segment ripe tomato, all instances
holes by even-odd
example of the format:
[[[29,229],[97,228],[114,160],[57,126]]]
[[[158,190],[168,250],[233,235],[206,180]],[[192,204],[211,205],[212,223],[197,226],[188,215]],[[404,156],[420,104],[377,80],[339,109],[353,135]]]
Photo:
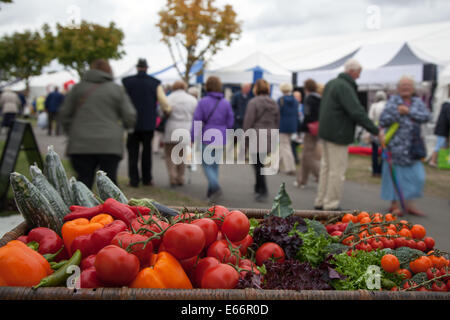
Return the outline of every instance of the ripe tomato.
[[[361,250],[364,251],[369,252],[373,250],[370,244],[369,243],[365,243],[361,242],[362,243],[359,243],[356,247],[357,250]]]
[[[342,241],[342,244],[349,246],[350,246],[354,239],[354,236],[350,236],[346,238]]]
[[[188,212],[177,215],[173,218],[173,221],[180,219],[182,219],[178,222],[188,223],[192,223],[191,222],[195,221],[195,216],[197,216],[193,213],[186,213]]]
[[[140,234],[133,234],[128,231],[124,231],[117,234],[112,240],[110,245],[115,245],[124,249],[127,249],[128,246],[133,243],[140,242],[144,241],[148,239],[147,237]],[[146,244],[145,249],[143,243],[137,244],[132,246],[130,253],[134,254],[138,258],[140,262],[140,266],[143,267],[149,265],[150,263],[153,252],[153,246],[151,241]]]
[[[416,291],[431,291],[429,290],[425,287],[423,286],[418,288],[417,287]]]
[[[383,256],[381,260],[381,265],[383,269],[387,272],[392,273],[396,272],[400,268],[400,264],[398,258],[395,256],[391,254],[387,254]]]
[[[412,238],[412,234],[411,233],[408,229],[404,228],[405,229],[401,229],[398,233],[398,235],[402,236],[406,238]]]
[[[347,223],[351,221],[353,222],[354,216],[352,214],[348,213],[344,215],[341,221],[344,223]]]
[[[348,223],[342,223],[338,225],[338,231],[344,232],[346,229],[348,225]]]
[[[395,286],[391,288],[390,291],[399,291],[398,287],[396,286]]]
[[[169,224],[164,221],[159,220],[156,216],[146,215],[142,217],[138,217],[132,221],[131,226],[132,230],[147,237],[150,237],[154,235],[154,231],[158,233],[162,231],[160,228],[165,229],[169,228]],[[151,241],[154,249],[157,250],[162,241],[162,238],[156,238]],[[148,224],[145,223],[148,222]]]
[[[237,242],[242,240],[248,235],[250,228],[250,224],[249,220],[245,214],[239,211],[231,211],[225,218],[221,228],[222,233],[232,242]]]
[[[412,276],[411,272],[407,269],[400,269],[395,272],[403,277],[403,279],[410,279]]]
[[[447,289],[447,291],[450,291],[450,280],[447,280],[447,285],[446,283]]]
[[[383,232],[381,228],[382,227],[373,227],[375,228],[371,228],[371,232],[377,234],[382,234]]]
[[[224,237],[221,231],[219,229],[217,236],[216,241],[223,240],[224,240]]]
[[[207,214],[205,214],[205,217],[213,219],[213,220],[217,225],[220,230],[222,225],[222,224],[227,214],[228,215],[229,214],[229,210],[223,206],[217,205],[214,206],[209,208]]]
[[[435,281],[432,286],[432,291],[441,292],[447,292],[447,287],[445,283],[441,281]]]
[[[195,287],[199,288],[201,285],[201,280],[205,271],[210,268],[216,266],[220,264],[219,260],[213,257],[206,257],[199,260],[196,266],[194,266],[194,267],[191,278]]]
[[[140,267],[139,259],[134,255],[115,245],[108,245],[99,251],[96,256],[95,263],[96,274],[99,280],[103,283],[110,286],[119,286],[117,287],[125,286],[131,283],[138,274]]]
[[[448,268],[444,267],[440,269],[441,276],[442,275],[449,275],[446,277],[442,278],[442,281],[446,281],[450,280],[450,270]]]
[[[364,217],[360,220],[358,221],[362,224],[366,224],[371,222],[371,219],[368,217]]]
[[[333,236],[337,236],[338,237],[342,236],[343,232],[341,231],[334,231],[329,235]]]
[[[380,249],[380,250],[384,248],[383,243],[379,240],[375,238],[373,238],[369,240],[369,242],[373,250]]]
[[[383,244],[383,247],[386,248],[395,249],[395,241],[392,239],[388,239],[385,238],[381,239],[381,240]]]
[[[385,221],[394,221],[395,219],[395,218],[391,213],[387,213],[384,217]]]
[[[205,271],[201,280],[201,288],[208,289],[234,289],[238,282],[240,276],[237,270],[231,266],[227,264],[220,264],[213,267],[209,268]]]
[[[226,240],[215,241],[215,242],[211,244],[207,251],[207,256],[216,258],[222,263],[226,263],[231,262],[229,263],[235,264],[240,256],[240,252],[238,248],[235,244],[226,242],[228,241]],[[233,249],[233,253],[231,252],[230,247]]]
[[[240,276],[241,278],[245,277],[248,272],[251,272],[255,274],[260,274],[260,272],[256,267],[255,265],[252,266],[244,265],[239,267],[242,269],[245,269],[240,271]]]
[[[198,255],[193,257],[181,260],[179,260],[179,262],[185,272],[188,276],[190,278],[192,277],[192,273],[194,269],[195,265],[199,259]]]
[[[419,224],[414,224],[410,230],[411,234],[414,239],[418,239],[420,240],[424,238],[426,234],[426,230],[423,226]]]
[[[432,268],[427,269],[426,273],[429,280],[433,279],[442,275],[439,269],[438,269],[434,267],[430,267]]]
[[[169,228],[164,235],[163,239],[163,243],[165,247],[167,252],[171,253],[173,256],[179,260],[187,259],[200,254],[203,249],[205,245],[205,235],[202,229],[198,225],[183,223],[177,223]]]
[[[416,249],[416,242],[414,240],[410,239],[408,240],[406,240],[406,246],[412,249]]]
[[[427,249],[426,245],[424,241],[418,241],[416,244],[416,249],[421,251],[425,252]]]
[[[394,240],[396,247],[396,248],[403,247],[407,246],[407,242],[406,242],[407,240],[403,237],[397,237],[399,238],[395,238]]]
[[[80,267],[82,271],[88,269],[92,267],[94,267],[95,259],[96,255],[89,255],[88,257],[84,258],[81,262]]]
[[[448,262],[446,258],[442,256],[440,258],[439,256],[437,260],[436,258],[435,266],[438,268],[442,268],[446,266],[447,266]]]
[[[277,261],[283,262],[285,259],[285,255],[284,251],[278,244],[271,242],[267,242],[260,246],[256,252],[255,256],[257,265],[260,266],[267,260],[272,258],[276,260]]]
[[[382,217],[380,216],[374,216],[374,218],[372,220],[373,223],[381,223],[382,221]]]
[[[435,240],[431,237],[426,237],[422,240],[424,241],[426,245],[428,250],[429,250],[433,249],[435,244]]]
[[[245,256],[247,252],[248,247],[252,245],[253,243],[253,238],[248,233],[247,236],[242,240],[238,242],[233,243],[240,248],[239,249],[239,250],[243,256]]]
[[[205,235],[205,247],[207,247],[215,241],[217,240],[218,229],[217,225],[214,221],[214,220],[207,218],[201,218],[203,219],[198,219],[193,221],[192,224],[195,225],[199,226],[203,231]]]
[[[426,272],[428,268],[429,268],[432,266],[432,262],[431,261],[428,257],[424,256],[421,257],[409,263],[412,272],[416,274],[422,272]]]
[[[358,221],[361,222],[362,219],[367,217],[368,218],[369,218],[369,214],[368,213],[363,211],[364,212],[360,212],[357,216]]]

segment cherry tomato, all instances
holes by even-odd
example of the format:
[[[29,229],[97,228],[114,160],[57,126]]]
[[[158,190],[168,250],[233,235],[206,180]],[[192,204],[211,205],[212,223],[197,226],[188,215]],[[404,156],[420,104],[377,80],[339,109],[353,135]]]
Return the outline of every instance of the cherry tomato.
[[[368,217],[364,217],[360,220],[358,221],[362,224],[366,224],[371,222],[371,219]]]
[[[447,291],[450,291],[450,280],[447,280],[447,285],[446,283],[447,289]]]
[[[196,216],[194,213],[186,213],[188,212],[177,215],[173,218],[173,221],[175,221],[179,219],[182,219],[178,222],[186,223],[190,223],[194,221]]]
[[[194,268],[191,279],[193,280],[193,283],[195,287],[200,288],[201,286],[201,280],[203,276],[205,271],[212,267],[216,266],[220,264],[219,260],[213,257],[207,257],[200,259],[197,264]]]
[[[237,284],[239,279],[239,275],[238,271],[231,266],[227,264],[220,264],[209,268],[205,271],[201,280],[201,288],[208,289],[234,289]]]
[[[430,259],[428,257],[424,256],[422,256],[411,262],[410,263],[409,265],[412,272],[416,274],[422,272],[426,272],[428,268],[432,267],[432,263]]]
[[[215,206],[209,208],[207,214],[205,214],[205,217],[211,218],[217,225],[220,230],[221,228],[221,227],[226,216],[226,215],[230,214],[228,209],[224,207],[219,205],[215,205]]]
[[[385,238],[381,240],[383,244],[383,247],[386,248],[394,249],[396,248],[395,241],[392,239],[387,239]]]
[[[432,286],[432,290],[438,292],[447,292],[447,287],[445,283],[441,281],[435,281]]]
[[[423,286],[418,288],[417,287],[416,291],[431,291],[429,290],[425,287]]]
[[[408,240],[406,240],[406,246],[412,249],[416,249],[416,242],[414,240],[410,239]]]
[[[383,256],[381,260],[381,265],[382,267],[386,272],[393,273],[400,269],[400,265],[399,261],[397,257],[391,254],[387,254]]]
[[[403,279],[410,279],[412,276],[411,272],[407,269],[400,269],[395,272],[403,277]]]
[[[343,224],[339,224],[338,229],[338,231],[341,231],[343,233],[346,229],[348,225],[348,223],[341,223]]]
[[[442,275],[439,269],[435,268],[436,267],[432,267],[427,269],[426,273],[429,280],[433,279]]]
[[[397,248],[401,247],[405,247],[407,246],[407,242],[406,242],[407,240],[403,237],[397,237],[399,238],[395,238],[394,240],[396,247]]]
[[[412,234],[411,233],[408,229],[404,228],[405,229],[401,229],[398,233],[399,235],[404,237],[407,238],[412,238]]]
[[[386,221],[394,221],[395,219],[395,217],[390,213],[389,213],[385,215],[384,218]]]
[[[361,222],[362,219],[367,217],[368,218],[369,218],[369,214],[366,212],[360,212],[357,216],[358,221]]]
[[[334,231],[329,235],[334,236],[340,237],[343,233],[342,231],[341,231]]]
[[[423,239],[426,245],[428,250],[430,250],[434,248],[435,244],[435,240],[431,237],[426,237]]]
[[[248,217],[243,213],[239,211],[231,211],[225,218],[221,228],[222,233],[232,242],[237,242],[242,240],[248,235],[250,228],[250,223]]]
[[[165,233],[163,239],[163,243],[165,247],[167,252],[171,253],[174,257],[180,260],[186,259],[195,256],[199,255],[205,246],[205,235],[202,229],[198,225],[183,223],[177,223],[169,228]]]
[[[449,275],[441,280],[446,281],[450,280],[450,270],[445,268],[445,267],[441,268],[440,271],[441,275]]]
[[[241,259],[239,262],[239,267],[248,266],[253,267],[251,266],[255,266],[255,263],[249,259]]]
[[[235,264],[240,256],[240,252],[238,248],[235,244],[229,243],[225,240],[219,240],[221,241],[216,241],[212,244],[210,246],[207,251],[207,256],[217,258],[221,263],[226,263],[231,262],[229,263]],[[230,247],[233,251],[233,253],[231,252]]]
[[[427,247],[424,241],[418,241],[416,244],[416,249],[424,252],[427,250]]]
[[[423,226],[419,224],[414,224],[410,230],[411,234],[414,239],[416,239],[420,240],[424,238],[426,234],[426,230]]]
[[[379,249],[383,249],[384,248],[383,243],[379,240],[375,238],[373,238],[369,240],[370,246],[371,246],[373,250]]]
[[[133,234],[127,231],[124,231],[119,233],[112,239],[111,244],[126,249],[130,244],[145,241],[149,238],[140,234]],[[144,243],[136,244],[130,247],[131,251],[128,251],[135,255],[139,259],[141,267],[148,266],[150,262],[153,252],[153,246],[151,241],[145,245],[144,249]]]
[[[244,239],[238,242],[233,243],[240,248],[239,249],[242,255],[245,256],[247,253],[247,248],[253,244],[253,237],[248,234]]]
[[[254,266],[243,265],[245,266],[240,266],[241,269],[245,269],[243,270],[241,270],[240,273],[239,272],[241,278],[245,277],[248,272],[251,272],[255,274],[260,274],[259,270],[253,265]]]
[[[99,251],[96,256],[95,263],[96,274],[99,280],[107,285],[120,287],[128,285],[138,274],[140,267],[139,259],[134,255],[115,245],[108,245]]]
[[[352,214],[348,213],[344,215],[341,221],[344,223],[347,223],[351,221],[353,222],[353,220],[354,216]]]
[[[196,220],[191,223],[198,226],[203,230],[203,231],[205,235],[205,247],[207,247],[215,241],[216,241],[218,233],[218,229],[217,225],[212,219],[206,218]]]
[[[260,266],[267,260],[271,258],[277,260],[275,261],[283,262],[285,259],[285,255],[284,251],[278,244],[271,242],[267,242],[260,246],[256,252],[255,256],[257,265]]]

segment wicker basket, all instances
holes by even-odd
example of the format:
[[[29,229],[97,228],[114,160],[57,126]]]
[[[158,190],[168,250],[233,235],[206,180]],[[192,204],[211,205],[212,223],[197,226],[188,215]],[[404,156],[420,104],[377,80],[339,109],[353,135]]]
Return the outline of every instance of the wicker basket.
[[[0,287],[0,299],[7,300],[21,300],[25,299],[34,300],[450,300],[450,293],[428,292],[397,292],[360,290],[356,291],[340,291],[332,290],[328,291],[314,290],[295,291],[291,290],[258,290],[254,289],[232,290],[226,290],[194,289],[190,290],[172,289],[152,289],[114,288],[81,289],[75,290],[62,287],[33,289],[24,287]],[[311,211],[297,211],[293,214],[306,218],[312,218],[323,220],[341,216],[343,212]],[[0,242],[0,247],[26,233],[28,228],[25,222],[4,235]],[[239,209],[249,217],[262,218],[270,211],[259,209]],[[205,212],[207,208],[185,208],[173,207],[177,210],[187,209],[191,211]]]

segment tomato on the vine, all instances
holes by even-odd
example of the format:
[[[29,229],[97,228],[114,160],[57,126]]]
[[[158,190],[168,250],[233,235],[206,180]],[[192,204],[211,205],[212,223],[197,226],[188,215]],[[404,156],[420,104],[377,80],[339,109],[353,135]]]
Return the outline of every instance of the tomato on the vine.
[[[426,245],[428,250],[429,250],[433,249],[435,244],[435,240],[431,237],[426,237],[422,240],[424,241]]]
[[[397,257],[391,254],[387,254],[383,256],[381,260],[381,265],[384,271],[391,273],[398,271],[400,267],[400,263]]]
[[[219,240],[221,241],[216,241],[210,245],[207,251],[207,256],[216,258],[222,263],[226,263],[231,262],[229,263],[235,264],[240,256],[240,252],[238,248],[235,244],[227,242],[227,240]]]
[[[207,257],[200,259],[197,264],[194,267],[191,278],[195,287],[199,288],[201,285],[201,280],[203,276],[205,271],[212,267],[216,266],[220,264],[219,260],[213,257]]]
[[[213,220],[217,225],[219,229],[220,229],[226,216],[229,214],[229,210],[226,207],[218,205],[209,208],[207,214],[205,214],[205,217],[213,219]]]
[[[419,224],[414,224],[410,230],[411,234],[414,239],[416,239],[420,240],[424,238],[426,234],[426,230],[423,226]]]
[[[439,269],[435,268],[436,267],[432,267],[427,269],[426,273],[429,280],[433,279],[442,275]]]
[[[208,289],[234,289],[238,283],[239,279],[239,274],[237,270],[230,265],[222,263],[213,267],[209,268],[205,271],[201,280],[201,288]]]
[[[445,283],[441,281],[435,281],[432,286],[432,290],[438,292],[447,292],[447,287]]]
[[[397,274],[403,277],[403,279],[410,279],[412,276],[411,272],[407,269],[400,269],[396,271],[396,275]]]
[[[424,241],[418,241],[416,244],[416,249],[424,252],[425,251],[427,250],[427,247]]]
[[[238,242],[234,242],[235,245],[239,247],[239,252],[240,250],[241,254],[245,256],[247,254],[247,250],[253,243],[253,238],[251,235],[247,234],[247,236],[242,240]]]
[[[237,242],[242,240],[248,235],[250,228],[250,223],[248,217],[243,213],[239,211],[231,211],[226,216],[221,227],[222,232],[229,240],[233,242]]]
[[[428,268],[429,268],[432,266],[432,262],[431,261],[428,257],[424,256],[423,256],[416,259],[409,264],[411,271],[415,273],[416,274],[422,272],[426,272]]]
[[[269,259],[273,259],[276,261],[283,262],[285,259],[285,255],[284,251],[278,244],[271,242],[266,242],[258,248],[255,255],[256,263],[258,266],[262,266],[263,262]]]
[[[177,223],[169,228],[165,233],[163,237],[163,243],[167,252],[171,253],[173,256],[179,260],[187,259],[200,254],[200,252],[204,249],[205,243],[205,235],[202,229],[198,225],[183,223]]]
[[[203,219],[198,219],[193,221],[191,224],[199,226],[203,231],[205,235],[205,247],[207,247],[215,241],[216,241],[218,232],[219,231],[217,225],[212,219],[206,218],[201,218]]]

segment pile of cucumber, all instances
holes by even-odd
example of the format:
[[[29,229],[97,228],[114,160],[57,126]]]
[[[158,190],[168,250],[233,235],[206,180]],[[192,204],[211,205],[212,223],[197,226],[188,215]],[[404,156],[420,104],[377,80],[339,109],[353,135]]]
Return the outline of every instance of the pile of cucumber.
[[[46,227],[51,229],[60,234],[65,215],[70,214],[70,206],[75,205],[89,207],[93,207],[100,204],[105,200],[109,198],[113,198],[122,203],[128,203],[127,199],[123,193],[103,171],[98,171],[96,177],[96,185],[99,195],[94,194],[87,186],[80,181],[77,181],[75,177],[68,178],[59,156],[54,150],[53,146],[49,146],[48,151],[45,158],[43,172],[35,165],[30,166],[31,182],[22,174],[16,172],[10,173],[10,181],[14,196],[16,205],[19,211],[22,215],[30,228],[41,227]]]

